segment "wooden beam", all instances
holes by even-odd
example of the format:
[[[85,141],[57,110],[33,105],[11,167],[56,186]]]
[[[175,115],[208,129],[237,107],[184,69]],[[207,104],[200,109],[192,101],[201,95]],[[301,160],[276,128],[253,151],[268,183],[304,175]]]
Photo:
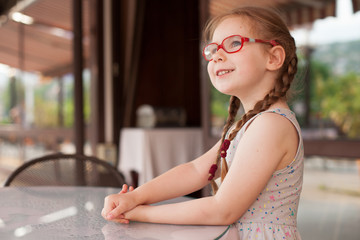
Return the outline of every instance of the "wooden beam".
[[[105,142],[105,138],[104,134],[105,132],[104,127],[105,123],[104,118],[105,114],[104,91],[104,46],[103,11],[103,0],[88,0],[90,15],[89,13],[90,32],[89,36],[90,42],[90,49],[92,50],[89,54],[89,68],[91,72],[91,87],[90,91],[91,97],[90,99],[91,103],[91,123],[90,127],[92,130],[90,136],[90,140],[93,153],[96,153],[96,148],[99,143]]]
[[[339,157],[351,158],[358,159],[360,158],[360,140],[312,140],[304,139],[304,150],[306,156],[316,155],[320,156]]]
[[[74,114],[75,124],[74,122],[75,145],[77,154],[83,154],[84,150],[84,131],[83,96],[83,80],[82,76],[83,66],[83,58],[82,35],[82,0],[73,0],[73,30],[74,34],[73,43],[73,50],[74,72],[74,101],[75,105]]]

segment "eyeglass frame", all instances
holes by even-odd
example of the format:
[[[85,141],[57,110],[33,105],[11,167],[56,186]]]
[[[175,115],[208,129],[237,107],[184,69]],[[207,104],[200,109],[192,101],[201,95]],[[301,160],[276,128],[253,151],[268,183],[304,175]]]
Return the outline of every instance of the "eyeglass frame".
[[[244,45],[244,42],[248,42],[263,43],[268,43],[274,46],[281,45],[275,40],[264,40],[251,38],[240,36],[242,35],[230,35],[223,40],[220,45],[214,42],[212,43],[207,44],[203,49],[202,54],[206,61],[210,61],[209,62],[213,60],[213,58],[209,60],[207,58],[205,54],[205,50],[208,46],[213,45],[217,45],[217,49],[216,52],[217,52],[221,49],[223,49],[225,52],[230,54],[235,53],[240,51]],[[234,37],[237,36],[241,38],[241,45],[239,49],[235,51],[231,52],[228,52],[224,47],[224,41],[232,37]]]

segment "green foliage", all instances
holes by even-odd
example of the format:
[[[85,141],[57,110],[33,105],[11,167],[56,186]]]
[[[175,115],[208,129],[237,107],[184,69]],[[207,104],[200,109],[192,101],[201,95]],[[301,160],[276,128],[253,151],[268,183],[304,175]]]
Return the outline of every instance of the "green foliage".
[[[229,96],[221,93],[218,91],[212,86],[211,89],[211,109],[212,115],[214,115],[220,118],[222,118],[226,119],[228,115],[228,111],[227,111],[229,103]]]
[[[311,93],[311,97],[310,108],[311,112],[316,113],[320,113],[322,110],[321,103],[324,98],[326,94],[330,94],[330,92],[324,92],[324,88],[332,81],[330,78],[330,70],[328,66],[319,62],[313,61],[311,65],[311,88],[310,86]],[[329,90],[331,89],[326,89]]]
[[[313,104],[315,112],[319,112],[323,118],[331,119],[349,138],[354,138],[360,136],[360,114],[360,76],[354,73],[349,73],[346,75],[337,77],[335,76],[324,78],[322,74],[317,74],[314,79],[316,84],[315,93],[313,100]]]
[[[35,97],[34,106],[34,125],[38,127],[57,127],[59,123],[58,122],[58,115],[57,92],[57,81],[50,81],[49,83],[41,84],[41,86],[35,90],[34,99]]]
[[[306,69],[310,70],[310,105],[311,123],[313,127],[326,126],[336,127],[347,137],[352,138],[356,138],[360,137],[360,121],[358,117],[360,114],[360,70],[359,66],[360,58],[360,40],[346,43],[337,43],[319,46],[313,49],[310,66],[306,64],[305,58],[302,52],[298,53],[299,59],[298,72],[305,77]],[[305,96],[301,93],[296,97],[295,101],[305,102]],[[298,120],[302,121],[302,116],[298,116]]]
[[[57,103],[54,101],[44,101],[38,96],[35,97],[34,119],[34,125],[38,127],[56,127],[58,124]]]
[[[44,84],[37,88],[35,95],[35,118],[34,122],[35,126],[40,127],[60,127],[59,110],[59,84],[58,80],[53,80],[48,83]],[[63,107],[62,111],[63,121],[63,127],[69,128],[73,127],[74,123],[74,86],[73,81],[68,81],[64,84],[63,95]],[[84,92],[83,90],[84,97],[84,116],[85,122],[89,122],[91,109],[90,102],[90,84],[89,79],[84,79]]]
[[[83,85],[84,91],[83,89],[84,106],[84,110],[83,108],[84,114],[84,119],[85,123],[89,123],[90,121],[91,110],[90,95],[90,78],[88,78],[84,77]]]
[[[4,109],[3,110],[3,118],[1,119],[1,123],[5,124],[9,123],[13,123],[14,121],[13,117],[11,115],[11,110],[16,108],[20,108],[23,104],[24,100],[24,86],[22,80],[14,76],[13,76],[8,79],[7,87],[6,85],[6,90],[2,93],[1,97],[1,101],[3,104]]]
[[[64,104],[64,126],[68,128],[72,127],[74,123],[74,106],[73,97],[69,98],[66,98],[66,100]]]

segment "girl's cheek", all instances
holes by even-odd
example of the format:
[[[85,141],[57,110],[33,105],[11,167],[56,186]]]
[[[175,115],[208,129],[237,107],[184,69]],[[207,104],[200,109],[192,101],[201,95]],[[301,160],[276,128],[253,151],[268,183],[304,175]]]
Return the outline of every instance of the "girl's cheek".
[[[212,62],[208,62],[207,65],[207,70],[209,75],[210,75],[211,63]]]
[[[208,74],[210,78],[211,80],[213,76],[213,66],[212,62],[208,62],[207,68]]]

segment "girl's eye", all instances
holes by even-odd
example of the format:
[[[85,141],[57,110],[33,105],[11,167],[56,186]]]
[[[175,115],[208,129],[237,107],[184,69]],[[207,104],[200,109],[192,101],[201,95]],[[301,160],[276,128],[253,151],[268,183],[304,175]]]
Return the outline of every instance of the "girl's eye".
[[[212,46],[211,51],[210,49],[211,54],[215,54],[217,51],[217,46]]]
[[[232,41],[232,42],[230,46],[231,48],[235,48],[239,46],[241,46],[241,41],[236,40]]]
[[[241,40],[242,39],[236,38],[232,38],[228,39],[225,43],[224,41],[224,46],[227,52],[234,52],[241,48],[242,43]]]

